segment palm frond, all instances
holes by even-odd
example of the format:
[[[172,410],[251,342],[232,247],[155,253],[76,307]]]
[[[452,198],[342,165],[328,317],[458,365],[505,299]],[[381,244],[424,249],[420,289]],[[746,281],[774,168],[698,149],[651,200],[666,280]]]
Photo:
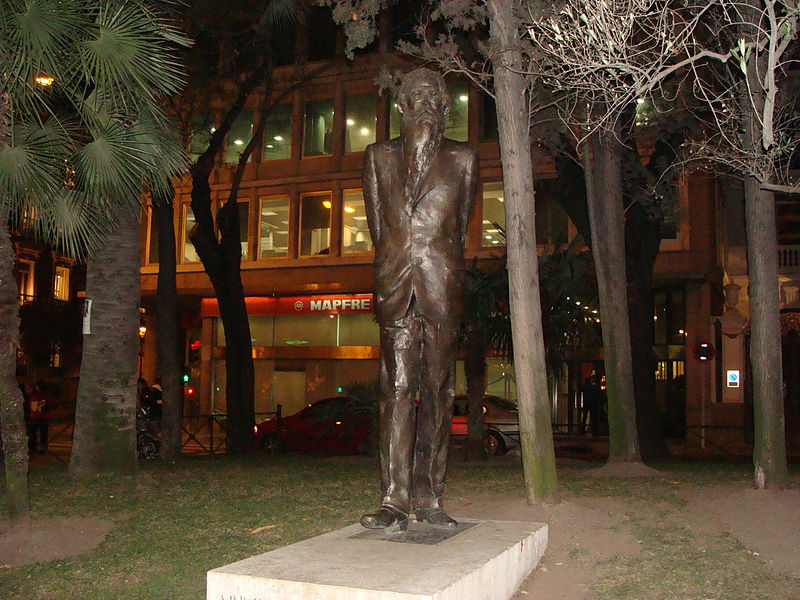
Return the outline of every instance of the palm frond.
[[[69,65],[75,54],[70,51],[74,40],[89,24],[86,11],[82,10],[84,2],[52,0],[10,0],[0,5],[0,26],[2,30],[0,37],[0,65],[3,73],[2,88],[17,104],[29,106],[42,105],[42,96],[50,92],[35,83],[35,78],[41,75],[57,76],[59,81],[64,80],[64,73],[70,70]]]
[[[8,144],[0,142],[0,190],[3,190],[5,201],[12,204],[11,212],[19,212],[16,205],[22,205],[34,194],[34,190],[43,195],[56,193],[65,177],[66,161],[73,143],[67,133],[66,123],[58,125],[52,119],[42,125],[25,121],[16,123]]]
[[[58,251],[68,256],[80,258],[86,255],[91,249],[99,246],[108,232],[112,230],[118,220],[116,210],[132,210],[138,204],[134,198],[125,206],[116,206],[115,210],[99,209],[95,198],[79,190],[73,189],[64,189],[40,204],[37,213],[36,225],[38,237],[48,240]]]
[[[267,29],[280,30],[288,28],[296,22],[301,12],[308,12],[310,3],[308,0],[271,0],[265,7],[259,22],[259,26],[263,29]]]
[[[91,35],[80,44],[80,59],[87,78],[101,87],[111,89],[122,98],[135,98],[144,96],[153,101],[159,96],[177,92],[184,85],[184,76],[178,58],[169,50],[170,43],[179,38],[175,29],[169,29],[164,23],[153,21],[153,15],[138,3],[119,1],[110,1],[103,4],[97,14],[95,25],[90,31]]]

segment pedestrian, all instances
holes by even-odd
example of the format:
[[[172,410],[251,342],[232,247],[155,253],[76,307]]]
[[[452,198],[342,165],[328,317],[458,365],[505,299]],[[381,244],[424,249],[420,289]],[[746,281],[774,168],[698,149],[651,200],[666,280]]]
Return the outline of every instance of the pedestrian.
[[[54,408],[55,397],[41,384],[37,383],[34,387],[27,395],[27,409],[25,412],[27,416],[28,432],[28,441],[29,453],[33,454],[37,453],[42,454],[46,452],[48,444],[49,414]]]
[[[592,435],[595,436],[599,435],[603,399],[601,390],[592,377],[587,377],[580,389],[582,398],[581,411],[581,433],[585,435],[586,431],[587,421]]]

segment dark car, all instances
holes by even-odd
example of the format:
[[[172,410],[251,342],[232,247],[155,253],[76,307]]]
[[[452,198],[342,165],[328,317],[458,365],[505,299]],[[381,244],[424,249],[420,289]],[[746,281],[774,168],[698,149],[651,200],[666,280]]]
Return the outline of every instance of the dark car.
[[[487,430],[486,449],[490,455],[501,455],[505,453],[511,448],[519,445],[519,431],[518,410],[516,404],[508,400],[492,395],[484,395],[482,409]],[[456,395],[454,403],[451,436],[457,441],[466,437],[468,416],[466,395]]]
[[[271,451],[315,452],[339,454],[356,454],[366,452],[369,448],[369,416],[363,413],[355,414],[348,410],[349,397],[342,396],[323,399],[308,405],[295,414],[280,419],[280,432],[278,432],[277,418],[256,423],[256,447]]]

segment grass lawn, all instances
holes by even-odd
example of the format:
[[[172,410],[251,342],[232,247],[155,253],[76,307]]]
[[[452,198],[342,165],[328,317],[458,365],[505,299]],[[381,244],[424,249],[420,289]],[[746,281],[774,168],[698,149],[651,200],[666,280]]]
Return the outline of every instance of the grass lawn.
[[[64,466],[35,466],[30,477],[34,517],[87,517],[112,521],[115,525],[105,542],[92,551],[75,557],[0,571],[0,597],[4,600],[202,600],[207,570],[353,523],[377,500],[377,466],[359,459],[261,455],[257,456],[192,458],[175,465],[161,463],[143,464],[138,475],[129,477],[101,477],[78,484],[67,477]],[[634,522],[642,544],[642,555],[632,560],[622,556],[599,565],[596,593],[601,598],[662,598],[642,594],[641,590],[664,585],[665,564],[683,571],[690,580],[714,577],[715,568],[729,573],[732,566],[744,579],[767,591],[788,581],[737,550],[736,542],[723,537],[707,545],[714,559],[700,564],[695,556],[675,553],[673,543],[687,532],[668,519]],[[586,477],[579,469],[571,469],[560,476],[565,499],[592,497],[625,497],[644,504],[657,501],[679,506],[681,501],[668,479],[599,480]],[[454,463],[448,478],[448,495],[523,497],[520,465],[509,461],[462,465]],[[707,486],[735,482],[747,486],[751,468],[744,465],[671,465],[686,486]],[[670,598],[702,598],[671,582]],[[707,596],[723,600],[768,597],[736,594]],[[727,589],[738,589],[735,579]]]

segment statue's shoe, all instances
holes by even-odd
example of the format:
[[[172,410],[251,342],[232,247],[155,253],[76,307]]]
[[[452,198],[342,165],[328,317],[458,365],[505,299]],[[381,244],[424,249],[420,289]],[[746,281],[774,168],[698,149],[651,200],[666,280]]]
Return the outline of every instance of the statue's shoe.
[[[420,522],[425,522],[438,527],[452,528],[457,526],[458,522],[452,518],[441,508],[420,508],[415,510],[416,520]]]
[[[383,505],[373,512],[362,515],[360,522],[363,527],[370,529],[383,529],[388,533],[395,533],[408,530],[408,525],[409,515],[391,506]]]

